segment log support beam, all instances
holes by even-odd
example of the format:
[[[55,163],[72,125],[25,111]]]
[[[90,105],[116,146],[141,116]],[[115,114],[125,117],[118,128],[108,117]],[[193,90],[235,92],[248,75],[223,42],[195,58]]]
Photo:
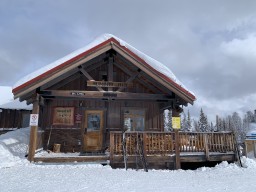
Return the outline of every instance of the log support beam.
[[[116,92],[110,92],[106,91],[102,92],[98,91],[90,91],[70,90],[69,91],[63,90],[47,90],[45,91],[39,91],[40,95],[46,98],[66,98],[66,99],[70,98],[75,99],[75,98],[80,99],[93,99],[114,100],[153,100],[161,102],[165,101],[166,102],[170,100],[174,100],[172,96],[170,96],[162,94],[157,94],[137,93]]]
[[[177,169],[177,170],[181,168],[180,152],[180,142],[179,133],[179,129],[174,129],[175,139],[175,169]],[[174,109],[172,111],[172,117],[180,117],[179,111],[178,111]]]
[[[113,64],[114,60],[113,57],[109,57],[108,66],[108,81],[113,82]],[[113,91],[113,88],[112,87],[108,87],[108,91]]]
[[[37,134],[38,126],[31,126],[30,130],[30,134],[29,147],[28,159],[30,162],[34,161],[35,152],[37,147]],[[33,107],[32,114],[39,114],[39,95],[37,94],[33,101]]]
[[[139,74],[141,70],[139,69],[138,68],[138,72],[133,74],[126,82],[127,83],[131,83],[138,75],[139,77]],[[124,88],[125,87],[121,87],[116,91],[118,92],[122,91]]]
[[[79,69],[88,80],[94,80],[84,69],[80,67]],[[100,87],[95,87],[100,91],[105,91]]]

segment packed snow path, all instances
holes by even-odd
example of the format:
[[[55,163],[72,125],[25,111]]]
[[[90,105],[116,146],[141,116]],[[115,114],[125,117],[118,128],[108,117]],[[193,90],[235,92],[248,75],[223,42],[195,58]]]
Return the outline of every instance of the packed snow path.
[[[176,171],[164,170],[149,170],[149,172],[139,171],[134,170],[114,169],[108,166],[82,164],[82,163],[48,165],[46,164],[31,164],[24,158],[27,142],[29,130],[25,129],[11,132],[0,136],[0,191],[3,192],[17,191],[22,192],[38,191],[43,192],[48,191],[75,192],[79,191],[100,192],[116,191],[121,192],[157,192],[155,191],[164,192],[176,191],[183,192],[221,192],[225,191],[240,192],[248,191],[252,192],[256,191],[255,187],[256,169],[256,163],[254,159],[242,158],[243,164],[248,168],[241,168],[235,164],[222,163],[213,168],[201,168],[194,171],[188,170],[189,171],[180,170]]]

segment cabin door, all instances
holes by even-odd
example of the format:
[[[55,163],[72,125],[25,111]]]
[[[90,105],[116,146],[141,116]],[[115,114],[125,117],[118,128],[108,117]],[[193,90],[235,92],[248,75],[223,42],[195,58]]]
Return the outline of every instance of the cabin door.
[[[89,110],[85,111],[85,121],[84,126],[85,124],[84,139],[84,151],[87,152],[91,152],[98,151],[102,150],[103,136],[103,112],[102,110]]]

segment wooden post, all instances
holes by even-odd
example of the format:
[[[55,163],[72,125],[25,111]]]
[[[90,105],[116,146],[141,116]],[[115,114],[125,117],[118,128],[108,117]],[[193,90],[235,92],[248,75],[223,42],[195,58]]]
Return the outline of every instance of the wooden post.
[[[174,129],[175,137],[175,158],[176,156],[175,161],[175,167],[177,170],[181,168],[180,156],[180,152],[179,139],[180,141],[179,136],[179,131],[178,129]]]
[[[146,149],[147,143],[147,133],[144,132],[143,135],[143,147],[145,158],[147,155],[147,147]]]
[[[110,146],[109,144],[110,150],[110,164],[112,164],[114,159],[113,160],[114,152],[114,144],[115,146],[114,138],[115,140],[114,135],[115,133],[114,132],[110,132]]]
[[[38,126],[31,126],[30,135],[29,148],[28,159],[30,162],[34,161],[34,158],[36,149],[37,145],[36,147],[37,141],[37,132]],[[36,97],[33,102],[33,107],[32,114],[39,114],[39,96],[37,93]]]
[[[208,135],[206,132],[203,136],[204,147],[205,149],[206,160],[208,161],[209,159],[209,153],[208,140]]]
[[[176,169],[180,169],[181,168],[180,155],[180,142],[179,133],[179,129],[174,129],[175,139],[175,167]],[[180,115],[178,111],[179,110],[173,109],[172,112],[172,117],[180,117]]]
[[[113,79],[113,57],[109,57],[108,68],[108,81],[111,81],[112,83]],[[108,87],[108,91],[113,91],[113,88],[112,87]]]

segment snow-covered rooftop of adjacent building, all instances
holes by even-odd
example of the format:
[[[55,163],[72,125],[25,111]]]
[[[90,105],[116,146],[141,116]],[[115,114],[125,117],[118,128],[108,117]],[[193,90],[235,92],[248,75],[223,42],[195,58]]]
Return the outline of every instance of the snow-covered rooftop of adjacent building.
[[[249,130],[246,135],[248,136],[255,135],[256,135],[256,123],[250,123],[249,128]]]
[[[84,47],[75,51],[68,55],[52,63],[47,65],[28,75],[19,80],[13,87],[13,89],[14,89],[35,78],[58,66],[83,53],[112,38],[113,38],[119,42],[121,46],[125,47],[135,54],[144,61],[157,71],[161,73],[186,90],[193,95],[195,95],[185,87],[176,77],[170,69],[163,64],[154,59],[138,50],[124,41],[117,37],[113,35],[109,34],[104,34],[95,39],[95,40]]]
[[[32,105],[27,105],[25,101],[21,102],[17,99],[13,100],[12,88],[8,86],[0,86],[0,96],[1,94],[0,101],[0,108],[3,109],[19,109],[17,110],[23,109],[28,110],[32,110]]]
[[[5,109],[13,109],[22,110],[20,109],[28,110],[32,110],[32,105],[28,105],[27,106],[26,101],[20,102],[19,99],[14,99],[16,100],[13,100],[7,103],[0,105],[0,108]]]
[[[12,88],[8,86],[0,86],[0,105],[11,101],[12,100],[13,100]]]

